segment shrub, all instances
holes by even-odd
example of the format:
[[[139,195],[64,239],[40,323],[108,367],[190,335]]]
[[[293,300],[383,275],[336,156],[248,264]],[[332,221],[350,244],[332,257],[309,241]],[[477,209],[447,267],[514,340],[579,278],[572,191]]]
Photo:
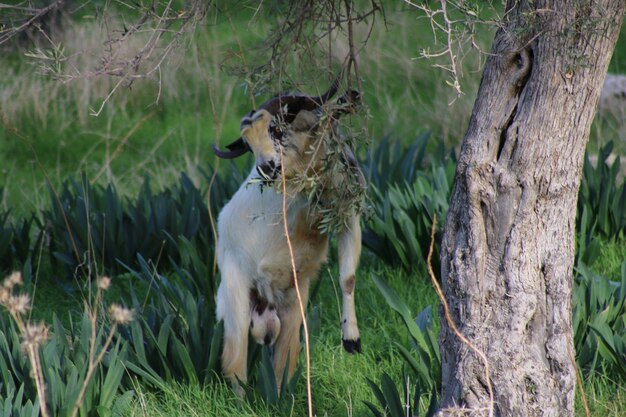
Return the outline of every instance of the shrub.
[[[215,322],[215,283],[209,268],[207,259],[199,254],[196,247],[184,238],[180,238],[180,247],[182,266],[170,258],[170,262],[174,271],[171,278],[157,272],[142,255],[138,255],[139,270],[129,269],[133,277],[141,281],[151,291],[146,298],[147,302],[139,298],[134,288],[131,292],[131,304],[138,313],[138,319],[127,328],[120,331],[120,336],[129,343],[128,368],[132,371],[144,382],[153,386],[159,386],[170,381],[200,383],[207,383],[218,374],[221,349],[222,327]]]
[[[371,188],[372,214],[366,223],[363,235],[363,244],[371,251],[388,264],[402,267],[408,270],[425,269],[425,256],[430,240],[430,229],[434,214],[440,219],[445,219],[456,163],[454,152],[446,154],[443,145],[439,144],[434,151],[428,152],[430,133],[426,133],[417,137],[413,144],[407,147],[396,140],[385,138],[370,152],[363,164],[363,169]],[[436,244],[436,255],[440,245]],[[437,242],[441,239],[438,234]]]
[[[373,403],[365,402],[369,409],[376,416],[386,416],[399,417],[407,415],[407,410],[411,410],[412,416],[419,416],[420,398],[426,400],[424,393],[430,391],[430,401],[425,417],[433,416],[437,409],[437,392],[441,383],[441,360],[431,307],[427,307],[414,319],[408,307],[396,292],[383,280],[373,275],[374,282],[390,307],[401,317],[410,335],[411,346],[407,347],[395,342],[395,347],[404,359],[406,364],[401,383],[403,387],[403,396],[401,397],[392,378],[386,373],[382,374],[380,386],[368,379],[369,384],[382,409],[382,413]],[[413,396],[408,390],[413,385]],[[413,381],[411,385],[411,375]]]
[[[368,153],[362,164],[362,168],[369,185],[374,186],[384,194],[388,186],[395,184],[412,183],[416,178],[419,172],[442,161],[447,158],[443,145],[439,144],[434,151],[428,154],[428,146],[431,136],[430,131],[418,136],[411,145],[407,146],[399,140],[386,136]],[[452,160],[455,157],[451,153]]]
[[[409,415],[415,417],[420,417],[420,403],[422,399],[427,400],[420,388],[420,384],[416,380],[414,384],[413,395],[410,394],[411,380],[404,372],[402,382],[403,392],[401,397],[395,383],[386,372],[382,374],[380,386],[368,378],[367,381],[382,409],[382,411],[370,402],[365,401],[364,403],[375,417],[405,417]],[[435,415],[438,409],[437,394],[435,389],[431,390],[429,406],[423,417],[431,417]]]
[[[121,416],[129,405],[133,396],[132,391],[124,391],[120,384],[125,372],[123,361],[126,354],[126,344],[119,342],[114,344],[106,351],[103,361],[98,363],[91,378],[86,382],[90,360],[89,355],[92,333],[92,323],[89,315],[85,312],[77,326],[71,325],[67,330],[54,315],[52,328],[48,334],[48,340],[39,347],[40,364],[46,388],[46,402],[49,415],[56,416],[70,416],[84,383],[89,384],[80,408],[82,416]],[[31,377],[32,365],[22,351],[23,341],[13,322],[8,322],[5,315],[0,315],[0,406],[1,414],[7,417],[38,416],[40,412],[40,403],[36,386]],[[104,339],[109,329],[101,327],[95,333],[94,346],[104,346]]]
[[[579,193],[577,206],[578,214],[577,224],[580,235],[584,235],[591,231],[600,236],[611,240],[624,235],[626,228],[626,183],[620,177],[620,160],[619,156],[609,165],[608,161],[613,149],[613,141],[609,143],[600,149],[595,169],[588,154],[585,157],[582,180]],[[586,211],[588,215],[587,221],[583,222],[582,215]]]
[[[22,267],[32,255],[32,251],[40,245],[43,236],[39,222],[34,214],[27,218],[22,218],[15,222],[10,222],[10,211],[5,212],[0,212],[0,273],[5,273]]]
[[[578,273],[573,290],[573,313],[574,345],[576,350],[578,366],[586,373],[591,374],[598,372],[609,374],[614,374],[626,382],[626,260],[621,266],[621,282],[614,282],[605,277],[594,274],[585,265],[580,265],[577,269]]]
[[[90,184],[84,174],[80,181],[70,179],[63,184],[59,194],[50,187],[51,209],[44,213],[51,238],[51,251],[54,257],[65,265],[70,276],[79,271],[89,275],[90,271],[102,271],[113,274],[122,270],[121,264],[137,267],[137,255],[139,254],[158,268],[168,268],[171,264],[160,260],[179,260],[177,238],[182,237],[193,243],[201,253],[211,256],[213,244],[213,234],[204,195],[183,172],[178,185],[153,194],[148,177],[134,200],[126,200],[119,195],[113,186],[102,187]],[[217,176],[211,190],[211,205],[214,218],[226,200],[238,188],[238,170],[232,175],[224,178]],[[206,174],[207,180],[211,175],[210,171]]]

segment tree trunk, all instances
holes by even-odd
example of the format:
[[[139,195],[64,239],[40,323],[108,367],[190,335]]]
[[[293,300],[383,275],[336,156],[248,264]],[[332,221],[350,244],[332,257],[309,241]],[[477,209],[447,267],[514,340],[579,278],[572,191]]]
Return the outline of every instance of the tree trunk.
[[[581,178],[584,152],[602,84],[624,15],[625,0],[508,0],[502,28],[498,30],[485,69],[469,126],[462,145],[442,246],[442,282],[452,318],[463,335],[488,358],[489,381],[485,375],[485,365],[479,356],[442,321],[441,339],[443,380],[440,416],[489,415],[491,386],[494,399],[493,416],[568,416],[573,414],[575,381],[571,323],[571,292],[574,255],[576,202]]]

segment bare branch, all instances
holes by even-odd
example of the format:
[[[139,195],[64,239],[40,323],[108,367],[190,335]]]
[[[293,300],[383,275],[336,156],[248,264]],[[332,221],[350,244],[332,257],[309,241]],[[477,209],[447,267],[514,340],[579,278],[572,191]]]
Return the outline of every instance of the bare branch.
[[[3,19],[0,19],[0,45],[1,45],[20,33],[34,25],[52,11],[61,7],[65,0],[55,0],[52,3],[45,7],[38,9],[0,3],[0,10],[7,10],[17,12],[16,19],[19,22],[15,25],[10,17],[7,22]],[[25,19],[20,23],[20,18]]]

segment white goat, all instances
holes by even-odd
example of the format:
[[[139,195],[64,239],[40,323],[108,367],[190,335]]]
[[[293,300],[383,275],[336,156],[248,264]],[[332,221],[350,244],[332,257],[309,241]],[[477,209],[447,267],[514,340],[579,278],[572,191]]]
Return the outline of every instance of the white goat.
[[[273,345],[273,365],[279,387],[286,365],[289,377],[293,374],[300,349],[300,329],[302,321],[295,290],[291,259],[284,230],[283,198],[286,198],[286,218],[296,266],[298,285],[305,306],[307,301],[310,283],[326,260],[328,248],[328,235],[319,230],[320,217],[307,198],[294,184],[293,179],[308,172],[319,172],[324,147],[323,138],[336,133],[336,117],[352,108],[359,95],[353,90],[338,100],[344,107],[334,106],[335,110],[328,115],[328,101],[337,91],[339,78],[327,92],[319,98],[296,94],[277,96],[243,118],[240,126],[241,137],[228,146],[229,151],[213,150],[221,158],[234,158],[251,150],[257,162],[247,179],[219,214],[218,225],[217,261],[222,275],[217,295],[217,318],[224,321],[224,345],[221,359],[223,372],[238,393],[242,392],[237,380],[247,381],[248,328],[257,343]],[[355,275],[361,251],[361,232],[358,214],[350,207],[346,225],[337,233],[340,279],[343,296],[342,329],[343,346],[350,353],[361,351],[354,301]],[[322,204],[340,195],[331,191],[342,186],[341,181],[351,176],[362,183],[363,177],[352,152],[345,148],[340,150],[344,174],[324,179],[327,183],[318,202]],[[270,183],[279,179],[283,174],[288,188],[285,196]]]

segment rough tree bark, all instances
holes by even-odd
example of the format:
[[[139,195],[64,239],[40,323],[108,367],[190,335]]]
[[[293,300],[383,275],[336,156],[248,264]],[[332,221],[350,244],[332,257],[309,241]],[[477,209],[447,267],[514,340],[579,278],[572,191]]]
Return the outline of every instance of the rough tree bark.
[[[580,183],[584,152],[602,84],[624,15],[625,0],[507,0],[504,24],[496,35],[485,69],[469,126],[462,145],[442,246],[442,282],[452,317],[463,335],[487,356],[490,366],[489,378],[494,394],[494,416],[572,416],[574,406],[575,370],[569,353],[572,349],[571,312],[571,292],[574,255],[576,201]],[[440,416],[487,415],[490,401],[484,365],[480,358],[442,322],[441,340],[443,381]],[[458,408],[474,409],[466,414]]]

